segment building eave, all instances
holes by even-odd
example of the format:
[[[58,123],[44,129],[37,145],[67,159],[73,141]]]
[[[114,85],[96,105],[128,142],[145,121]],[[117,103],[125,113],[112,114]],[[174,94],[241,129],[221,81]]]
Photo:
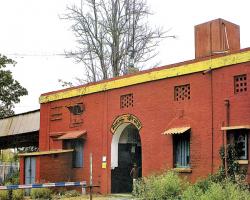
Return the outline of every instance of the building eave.
[[[201,72],[209,70],[212,70],[228,66],[242,63],[250,61],[250,50],[240,51],[240,52],[213,58],[211,58],[204,60],[186,64],[181,64],[174,67],[170,67],[147,71],[130,76],[121,77],[116,79],[110,79],[112,80],[97,83],[88,85],[84,85],[79,87],[41,95],[39,100],[41,104],[74,97],[79,96],[115,89],[144,83],[169,78]]]

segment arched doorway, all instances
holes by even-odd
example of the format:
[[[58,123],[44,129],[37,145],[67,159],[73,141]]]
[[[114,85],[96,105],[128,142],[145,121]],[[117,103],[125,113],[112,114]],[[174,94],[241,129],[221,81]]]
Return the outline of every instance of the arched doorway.
[[[140,178],[142,175],[142,156],[141,141],[139,131],[136,126],[130,123],[124,124],[118,129],[113,137],[111,150],[114,154],[110,156],[114,158],[113,162],[116,158],[115,153],[116,150],[117,154],[118,161],[115,165],[111,166],[111,193],[127,193],[132,192],[133,185],[133,181],[131,175],[130,177],[130,172],[132,168],[134,163],[136,163],[138,167],[138,174]],[[116,148],[118,145],[118,151]]]

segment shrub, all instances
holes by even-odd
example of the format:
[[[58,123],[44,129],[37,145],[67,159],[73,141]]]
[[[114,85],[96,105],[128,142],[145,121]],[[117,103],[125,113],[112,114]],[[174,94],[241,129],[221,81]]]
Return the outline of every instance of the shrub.
[[[179,199],[180,195],[181,195],[184,184],[184,182],[179,178],[177,174],[171,171],[169,171],[157,176],[155,175],[148,177],[142,179],[138,181],[137,182],[134,187],[133,194],[137,197],[144,200],[162,200],[169,199],[167,200],[175,199]]]
[[[204,191],[196,184],[187,188],[183,193],[182,198],[184,200],[234,200],[249,200],[250,193],[247,189],[243,189],[239,187],[240,186],[236,184],[231,181],[225,181],[220,183],[210,182],[212,181],[208,182],[208,188]]]
[[[4,185],[19,184],[19,173],[20,175],[19,171],[16,171],[8,175],[7,175],[6,179],[5,177]]]
[[[46,188],[34,188],[32,189],[31,190],[31,194],[30,194],[32,199],[43,200],[48,200],[52,199],[52,191],[50,189]]]
[[[12,196],[12,200],[23,200],[24,198],[24,191],[20,189],[18,190],[13,190]]]
[[[8,191],[6,190],[1,190],[0,193],[0,199],[3,200],[8,200]]]

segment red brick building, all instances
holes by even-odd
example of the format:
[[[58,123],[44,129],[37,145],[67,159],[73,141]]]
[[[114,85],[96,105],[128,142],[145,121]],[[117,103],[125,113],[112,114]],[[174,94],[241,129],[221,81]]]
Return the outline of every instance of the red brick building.
[[[70,181],[78,181],[85,180],[89,183],[90,163],[89,154],[93,154],[93,184],[100,185],[99,191],[103,193],[132,191],[132,180],[129,174],[134,162],[139,166],[139,176],[145,176],[157,171],[174,168],[191,181],[215,172],[221,164],[219,153],[220,147],[227,142],[230,135],[240,144],[241,152],[239,163],[243,166],[248,168],[248,178],[250,172],[248,161],[250,150],[249,146],[250,112],[250,88],[250,49],[240,49],[240,39],[239,26],[221,19],[219,19],[195,26],[195,36],[196,58],[193,60],[140,72],[125,76],[95,83],[53,92],[41,95],[39,148],[40,152],[21,155],[21,183],[32,181],[41,182]],[[32,174],[26,166],[33,166]]]

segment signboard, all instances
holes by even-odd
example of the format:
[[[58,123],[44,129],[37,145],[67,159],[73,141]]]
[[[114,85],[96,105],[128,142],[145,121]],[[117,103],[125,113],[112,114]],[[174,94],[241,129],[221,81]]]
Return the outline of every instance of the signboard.
[[[123,124],[125,123],[129,123],[133,124],[139,131],[142,127],[142,125],[139,119],[135,116],[131,114],[123,114],[125,115],[118,116],[114,121],[111,127],[111,132],[114,134],[118,127]]]

